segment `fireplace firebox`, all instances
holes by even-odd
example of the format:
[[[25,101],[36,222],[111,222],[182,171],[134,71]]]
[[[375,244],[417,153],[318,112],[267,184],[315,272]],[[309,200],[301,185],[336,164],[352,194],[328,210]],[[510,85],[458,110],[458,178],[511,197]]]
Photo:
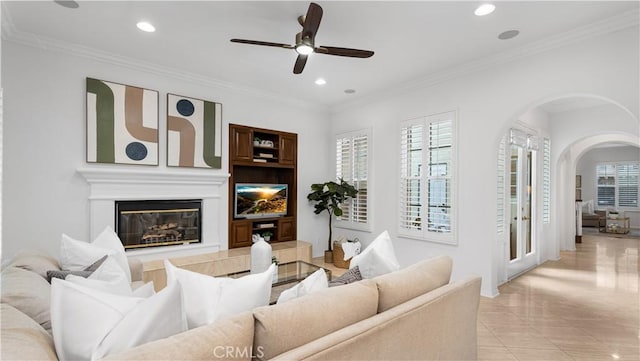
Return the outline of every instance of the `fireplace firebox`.
[[[126,250],[162,246],[201,243],[201,216],[202,200],[143,200],[141,201],[115,201],[115,221],[116,231]]]

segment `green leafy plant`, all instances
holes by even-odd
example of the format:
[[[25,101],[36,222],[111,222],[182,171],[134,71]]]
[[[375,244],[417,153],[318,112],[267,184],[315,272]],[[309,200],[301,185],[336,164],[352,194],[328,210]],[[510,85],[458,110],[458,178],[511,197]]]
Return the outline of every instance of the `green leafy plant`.
[[[273,233],[271,231],[267,231],[262,233],[262,237],[266,237],[265,238],[273,236]]]
[[[320,214],[325,211],[329,214],[329,227],[328,250],[332,250],[332,221],[334,216],[338,217],[342,215],[343,213],[341,206],[345,201],[351,198],[354,198],[358,192],[353,186],[341,179],[339,179],[339,183],[332,181],[321,183],[311,185],[311,192],[306,196],[309,201],[315,202],[314,208],[315,206],[314,214]]]

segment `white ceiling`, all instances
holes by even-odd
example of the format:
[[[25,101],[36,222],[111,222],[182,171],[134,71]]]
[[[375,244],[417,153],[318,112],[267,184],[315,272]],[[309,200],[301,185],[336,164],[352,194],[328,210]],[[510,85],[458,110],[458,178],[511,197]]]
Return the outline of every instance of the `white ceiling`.
[[[267,92],[326,106],[335,106],[361,96],[374,94],[470,63],[556,37],[563,33],[630,11],[637,17],[639,1],[494,1],[497,7],[494,13],[484,17],[477,17],[472,13],[481,2],[441,1],[320,1],[324,14],[316,39],[316,45],[359,48],[376,51],[370,59],[356,59],[316,54],[311,55],[303,73],[296,76],[292,72],[296,54],[293,50],[230,43],[232,37],[293,44],[296,33],[300,30],[296,17],[306,13],[308,2],[298,1],[275,2],[215,1],[81,1],[78,9],[65,8],[50,1],[2,1],[3,35],[9,39],[29,39],[33,42],[62,42],[68,46],[94,49],[110,54],[194,74],[212,80]],[[143,19],[153,23],[158,30],[152,34],[140,32],[134,24]],[[497,40],[498,33],[513,29],[520,30],[520,36],[509,40]],[[328,83],[321,87],[313,84],[317,77],[324,77]],[[344,89],[356,89],[356,94],[346,95]]]

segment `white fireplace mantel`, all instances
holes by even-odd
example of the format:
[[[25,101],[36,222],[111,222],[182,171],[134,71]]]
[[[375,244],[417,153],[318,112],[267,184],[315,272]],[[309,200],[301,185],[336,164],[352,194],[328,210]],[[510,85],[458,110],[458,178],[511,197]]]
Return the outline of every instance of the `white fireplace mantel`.
[[[185,255],[194,251],[201,252],[213,252],[226,248],[226,242],[221,242],[221,216],[220,211],[222,207],[221,192],[228,179],[229,174],[216,172],[209,169],[186,169],[182,168],[170,169],[128,169],[109,167],[84,167],[76,170],[85,178],[90,187],[89,195],[90,209],[90,239],[95,239],[100,232],[107,226],[115,227],[115,201],[126,200],[160,200],[183,199],[202,199],[202,244],[161,247],[128,251],[127,254],[136,256],[153,255],[157,258]]]

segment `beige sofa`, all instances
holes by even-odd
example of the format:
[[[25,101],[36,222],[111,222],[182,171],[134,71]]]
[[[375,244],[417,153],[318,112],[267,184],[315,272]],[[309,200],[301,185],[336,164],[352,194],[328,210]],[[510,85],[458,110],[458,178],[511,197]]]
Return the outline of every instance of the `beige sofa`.
[[[201,327],[164,339],[148,343],[118,354],[109,355],[106,360],[202,360],[207,359],[254,360],[476,360],[476,321],[480,289],[480,277],[470,277],[450,284],[451,258],[437,257],[376,278],[330,288],[282,304],[262,307],[210,325]],[[11,306],[2,304],[2,359],[56,359],[51,336],[38,322]]]

